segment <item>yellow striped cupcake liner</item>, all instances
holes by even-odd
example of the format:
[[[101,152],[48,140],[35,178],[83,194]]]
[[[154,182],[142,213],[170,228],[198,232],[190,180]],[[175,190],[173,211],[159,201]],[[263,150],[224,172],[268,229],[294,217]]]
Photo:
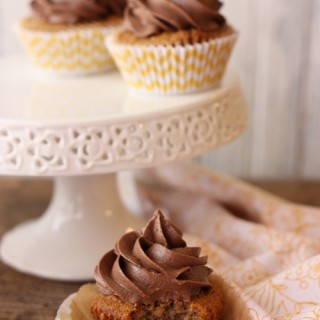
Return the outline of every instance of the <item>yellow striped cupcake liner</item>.
[[[107,46],[125,80],[131,88],[137,91],[149,94],[175,94],[190,93],[205,90],[217,86],[222,79],[229,59],[237,38],[237,32],[233,34],[205,42],[182,46],[148,45],[128,45],[116,43],[115,35],[109,36],[106,41]]]
[[[83,75],[98,72],[115,68],[114,62],[110,54],[105,46],[105,39],[115,27],[109,27],[76,28],[72,30],[56,31],[47,32],[43,31],[37,31],[29,30],[20,26],[18,29],[18,35],[22,43],[33,62],[38,68],[44,71],[48,74],[59,75]]]

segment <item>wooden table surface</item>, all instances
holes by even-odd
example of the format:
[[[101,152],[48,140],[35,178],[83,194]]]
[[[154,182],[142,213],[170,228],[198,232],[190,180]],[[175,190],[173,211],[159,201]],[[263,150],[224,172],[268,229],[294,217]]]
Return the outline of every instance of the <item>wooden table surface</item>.
[[[71,293],[78,289],[81,283],[71,283],[50,281],[38,278],[17,272],[9,267],[0,262],[0,320],[45,320],[54,319],[57,310],[61,302]],[[47,180],[16,179],[10,178],[0,178],[0,237],[6,231],[10,229],[17,224],[31,218],[36,218],[44,211],[48,204],[51,196],[52,188],[52,183]],[[297,202],[310,205],[320,206],[320,182],[274,181],[255,181],[253,183],[261,187],[287,199]]]

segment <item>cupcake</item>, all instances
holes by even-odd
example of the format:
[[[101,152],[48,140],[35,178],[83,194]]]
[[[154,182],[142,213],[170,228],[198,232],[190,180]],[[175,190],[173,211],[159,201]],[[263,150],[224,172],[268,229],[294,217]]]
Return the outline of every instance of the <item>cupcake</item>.
[[[237,38],[237,33],[227,22],[220,12],[223,3],[217,0],[187,0],[183,1],[171,0],[159,0],[155,1],[139,0],[128,0],[125,12],[125,21],[124,28],[112,34],[107,40],[107,46],[127,83],[136,91],[140,91],[144,93],[179,94],[201,91],[217,86],[223,77],[229,58]]]
[[[222,296],[221,292],[209,276],[212,270],[206,266],[207,256],[200,256],[200,247],[188,247],[182,237],[182,233],[165,218],[158,210],[143,231],[134,231],[127,233],[120,238],[114,249],[104,255],[97,266],[95,272],[95,277],[98,291],[91,304],[91,311],[93,319],[106,320],[111,319],[115,320],[146,319],[187,319],[216,320],[221,319],[222,309]]]
[[[124,8],[126,4],[126,0],[33,0],[30,5],[32,12],[30,16],[21,20],[18,27],[18,35],[26,50],[36,66],[45,71],[57,75],[71,75],[86,74],[110,69],[115,67],[114,63],[104,43],[107,35],[122,23],[122,17]]]

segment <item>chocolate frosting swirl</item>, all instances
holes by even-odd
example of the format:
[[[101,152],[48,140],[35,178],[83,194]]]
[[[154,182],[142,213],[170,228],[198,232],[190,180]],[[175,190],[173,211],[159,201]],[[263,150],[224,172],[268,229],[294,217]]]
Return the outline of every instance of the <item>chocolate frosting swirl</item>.
[[[52,24],[72,24],[95,21],[103,19],[111,15],[122,15],[127,0],[33,0],[31,3],[31,7],[35,15]]]
[[[192,296],[196,295],[203,289],[212,287],[207,276],[213,271],[205,266],[207,262],[207,256],[200,257],[200,247],[187,247],[180,231],[164,218],[161,212],[157,211],[149,222],[144,230],[140,232],[134,231],[126,234],[118,241],[114,250],[110,251],[104,255],[95,270],[95,278],[100,292],[109,296],[109,294],[118,296],[123,300],[131,303],[150,304],[156,301],[165,302],[172,300],[190,301]]]
[[[129,0],[125,12],[126,25],[127,29],[135,34],[139,37],[147,37],[164,32],[169,32],[181,30],[196,29],[207,32],[214,31],[225,25],[226,21],[224,17],[219,13],[222,3],[217,0]]]

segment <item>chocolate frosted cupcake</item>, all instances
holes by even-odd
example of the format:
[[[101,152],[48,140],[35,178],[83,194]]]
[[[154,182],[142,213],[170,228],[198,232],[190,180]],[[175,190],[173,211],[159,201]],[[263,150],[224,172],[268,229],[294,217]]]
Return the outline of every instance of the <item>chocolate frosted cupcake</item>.
[[[200,91],[211,88],[219,84],[223,76],[231,53],[237,37],[237,33],[227,22],[220,12],[222,5],[219,0],[128,0],[125,16],[125,29],[114,34],[107,39],[107,45],[119,68],[128,84],[135,89],[148,93],[184,93]]]
[[[122,23],[122,16],[124,8],[126,4],[126,0],[33,0],[30,5],[32,10],[32,16],[22,19],[18,29],[19,37],[35,64],[43,70],[55,74],[64,74],[68,75],[85,74],[114,68],[114,63],[108,51],[105,47],[104,40],[107,35]]]
[[[99,292],[93,300],[91,307],[91,311],[94,319],[105,320],[111,319],[115,320],[122,319],[172,319],[215,320],[221,318],[222,309],[221,294],[214,284],[210,282],[208,277],[212,270],[206,266],[207,256],[200,256],[200,247],[188,247],[182,237],[181,232],[177,229],[158,211],[149,222],[144,230],[140,232],[135,231],[125,234],[117,243],[115,249],[104,255],[96,268],[95,276]]]

